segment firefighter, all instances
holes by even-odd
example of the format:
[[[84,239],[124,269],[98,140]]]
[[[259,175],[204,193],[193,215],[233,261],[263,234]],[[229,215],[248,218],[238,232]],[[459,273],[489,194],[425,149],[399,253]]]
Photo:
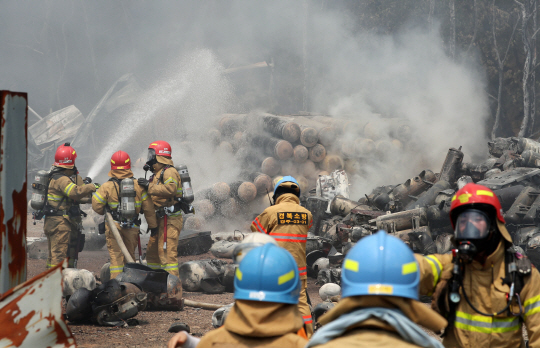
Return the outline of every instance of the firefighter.
[[[505,225],[501,205],[497,197],[489,188],[469,182],[453,196],[450,209],[451,224],[454,229],[454,241],[457,253],[441,255],[437,254],[425,256],[416,255],[421,271],[420,294],[433,294],[432,307],[445,316],[449,324],[445,331],[443,342],[445,347],[519,347],[523,344],[522,323],[526,326],[530,347],[540,347],[540,277],[538,271],[531,264],[530,260],[516,251]]]
[[[60,263],[68,256],[68,263],[70,268],[76,268],[80,240],[80,231],[82,227],[81,215],[85,214],[80,210],[79,202],[85,198],[89,198],[92,192],[95,192],[99,185],[90,183],[86,184],[79,175],[75,166],[76,152],[67,142],[56,149],[55,161],[50,171],[46,202],[44,210],[45,219],[44,224],[44,232],[48,240],[48,251],[47,268],[51,268]],[[88,177],[85,182],[91,181]]]
[[[446,320],[440,315],[420,302],[418,292],[420,276],[414,254],[406,244],[398,238],[389,235],[384,231],[380,231],[375,234],[361,239],[347,254],[342,265],[342,299],[318,321],[323,326],[315,333],[306,347],[390,347],[388,348],[401,347],[409,348],[418,347],[443,348],[442,344],[436,339],[428,335],[418,324],[422,325],[436,332],[440,332],[447,324]]]
[[[112,178],[105,183],[93,194],[92,201],[92,207],[95,212],[103,216],[108,209],[115,221],[115,224],[130,255],[135,261],[135,249],[140,241],[139,232],[140,221],[138,217],[142,209],[148,225],[148,230],[157,232],[157,224],[154,207],[152,200],[144,189],[138,185],[137,181],[133,180],[135,193],[134,202],[134,218],[130,219],[123,218],[118,208],[120,199],[121,189],[121,180],[126,179],[133,178],[133,174],[131,170],[131,161],[129,155],[123,151],[118,151],[111,156],[111,169],[107,175]],[[107,246],[110,256],[110,271],[111,279],[116,278],[119,273],[122,272],[125,261],[122,252],[108,225],[105,223],[105,234],[107,242]]]
[[[149,145],[147,163],[146,161],[145,170],[151,170],[153,173],[149,180],[139,177],[138,182],[142,187],[146,188],[154,204],[159,228],[151,234],[147,247],[146,259],[149,267],[156,269],[163,269],[176,276],[179,277],[177,253],[178,240],[183,222],[181,206],[179,200],[182,196],[182,185],[180,175],[174,166],[171,156],[171,147],[166,141],[155,141]]]
[[[287,348],[292,347],[303,348],[307,342],[306,335],[303,326],[303,321],[297,305],[301,286],[296,262],[289,252],[271,243],[267,243],[248,252],[244,257],[236,270],[234,281],[234,295],[235,303],[231,309],[222,327],[207,333],[196,346],[197,348],[216,347],[278,347]],[[171,339],[168,347],[183,347],[189,337],[184,333],[180,333]]]
[[[307,291],[306,248],[307,234],[313,222],[311,213],[306,209],[300,206],[299,202],[300,192],[300,187],[296,179],[291,176],[285,176],[276,183],[274,190],[274,204],[263,211],[251,224],[251,231],[268,234],[274,238],[278,243],[278,245],[288,250],[294,257],[298,265],[298,269],[302,285],[299,302],[299,309],[302,314],[306,327],[308,337],[312,336],[313,330],[311,311],[308,302]]]

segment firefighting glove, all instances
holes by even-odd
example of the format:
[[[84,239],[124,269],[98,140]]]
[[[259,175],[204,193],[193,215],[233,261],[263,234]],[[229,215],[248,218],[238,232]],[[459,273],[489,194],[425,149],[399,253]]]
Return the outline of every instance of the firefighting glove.
[[[83,180],[83,181],[85,184],[89,184],[92,183],[92,179],[89,177],[85,177]]]
[[[147,179],[143,178],[139,178],[137,181],[139,185],[145,189],[146,190],[148,190],[149,185],[149,181]]]
[[[159,230],[159,227],[154,227],[156,228],[152,228],[148,229],[150,230],[150,235],[153,237],[157,235]]]

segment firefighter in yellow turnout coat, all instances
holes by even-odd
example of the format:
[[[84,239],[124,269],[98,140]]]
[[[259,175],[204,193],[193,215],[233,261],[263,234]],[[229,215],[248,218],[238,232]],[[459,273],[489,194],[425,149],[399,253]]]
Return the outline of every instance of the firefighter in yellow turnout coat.
[[[146,187],[155,207],[159,230],[152,234],[148,242],[146,259],[148,266],[154,269],[163,269],[176,276],[179,277],[177,252],[178,240],[183,224],[182,212],[177,199],[182,197],[182,185],[180,175],[174,166],[171,156],[171,147],[166,141],[157,141],[150,144],[149,149],[149,157],[147,163],[148,168],[152,170],[153,174],[149,181],[143,178],[138,179],[139,185]]]
[[[79,245],[79,231],[81,227],[81,215],[78,203],[85,198],[89,198],[92,192],[96,191],[96,185],[92,184],[84,184],[75,167],[76,151],[67,143],[58,148],[55,155],[55,161],[51,171],[47,194],[47,203],[44,210],[45,217],[44,228],[44,232],[48,240],[48,251],[47,268],[50,268],[60,263],[67,257],[69,257],[69,267],[76,267],[76,261]]]
[[[540,276],[536,268],[532,267],[529,260],[511,248],[512,240],[505,226],[500,202],[491,190],[483,186],[470,183],[457,192],[452,200],[450,216],[455,232],[455,241],[458,252],[456,256],[435,254],[426,256],[416,255],[421,271],[420,293],[428,295],[434,293],[432,307],[448,318],[449,326],[446,330],[443,341],[444,347],[519,347],[523,344],[522,327],[524,322],[528,333],[529,347],[540,347]]]
[[[105,214],[105,210],[108,205],[115,221],[115,224],[130,255],[135,261],[135,250],[138,244],[139,227],[137,222],[131,221],[124,222],[124,226],[118,221],[119,217],[118,212],[120,188],[120,182],[124,179],[129,178],[133,178],[133,174],[131,170],[131,163],[129,155],[123,151],[119,151],[111,156],[111,169],[108,174],[112,179],[104,184],[93,194],[92,201],[92,207],[95,212],[101,215]],[[157,229],[157,224],[153,202],[144,189],[134,179],[135,193],[135,208],[136,216],[140,215],[141,209],[144,214],[150,230]],[[107,242],[107,246],[110,256],[110,269],[111,279],[116,278],[123,269],[125,262],[122,252],[108,225],[105,223],[105,233]]]
[[[293,256],[298,265],[298,269],[301,281],[301,291],[298,305],[306,326],[306,331],[309,338],[313,332],[312,318],[307,298],[307,288],[306,251],[307,233],[312,224],[312,214],[306,209],[299,205],[300,188],[298,183],[292,176],[284,176],[276,185],[274,191],[274,205],[264,210],[251,224],[251,231],[268,234],[274,238],[280,246],[288,250]]]

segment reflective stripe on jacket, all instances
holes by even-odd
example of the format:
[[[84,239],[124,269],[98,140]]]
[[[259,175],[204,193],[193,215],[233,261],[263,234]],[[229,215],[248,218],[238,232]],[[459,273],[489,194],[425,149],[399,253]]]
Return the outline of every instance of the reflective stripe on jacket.
[[[83,184],[82,179],[78,174],[75,179],[75,183],[67,176],[62,176],[56,179],[51,179],[49,185],[47,195],[49,205],[58,210],[68,210],[73,203],[74,202],[78,202],[82,199],[90,196],[92,192],[96,191],[94,184]]]
[[[251,224],[251,230],[254,232],[259,232],[267,234],[273,237],[278,243],[282,247],[288,250],[294,257],[298,265],[299,274],[301,279],[307,279],[306,264],[306,249],[307,233],[313,222],[311,212],[299,205],[299,198],[293,194],[283,194],[277,199],[276,204],[265,209]]]

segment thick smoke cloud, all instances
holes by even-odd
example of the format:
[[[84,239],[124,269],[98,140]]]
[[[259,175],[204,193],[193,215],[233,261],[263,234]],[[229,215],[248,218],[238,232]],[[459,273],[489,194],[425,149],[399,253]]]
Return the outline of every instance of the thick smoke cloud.
[[[325,79],[319,79],[313,89],[313,108],[340,118],[346,118],[365,123],[391,117],[398,117],[407,121],[413,131],[411,140],[405,144],[405,150],[394,152],[384,160],[364,169],[362,180],[357,180],[353,191],[356,196],[368,193],[374,186],[402,182],[426,167],[436,172],[440,169],[448,148],[462,146],[468,161],[483,157],[486,151],[485,123],[489,112],[483,74],[473,62],[457,62],[448,57],[438,34],[417,28],[408,28],[397,36],[369,34],[351,35],[337,17],[320,13],[316,21],[319,25],[317,34],[322,51],[332,53],[314,64],[320,70],[325,72]],[[343,133],[345,139],[353,134]]]
[[[118,128],[118,139],[101,139],[102,150],[86,157],[93,159],[86,167],[105,175],[109,155],[129,143],[127,150],[134,158],[143,157],[148,141],[141,130],[150,138],[162,127],[164,138],[173,144],[176,158],[190,165],[195,185],[206,187],[216,181],[233,180],[240,170],[231,155],[217,151],[206,140],[207,128],[216,125],[221,112],[248,112],[255,109],[284,114],[306,111],[325,113],[363,123],[389,117],[405,119],[413,130],[413,137],[404,147],[381,158],[358,163],[360,170],[354,182],[352,198],[357,199],[377,185],[401,182],[426,168],[438,171],[449,147],[463,146],[464,152],[473,155],[485,152],[484,124],[488,113],[483,72],[473,64],[454,61],[447,56],[439,33],[424,30],[423,23],[411,23],[397,35],[367,34],[351,30],[351,16],[345,15],[348,2],[334,2],[331,10],[316,1],[210,1],[204,2],[78,1],[4,1],[0,13],[0,51],[2,88],[29,92],[29,103],[41,116],[73,104],[86,116],[116,80],[127,73],[134,73],[145,94],[129,112],[125,112]],[[264,61],[272,66],[226,74],[226,68],[243,66]],[[347,140],[359,135],[342,132],[339,136]],[[130,128],[139,138],[131,140]],[[306,99],[308,110],[303,110]]]

